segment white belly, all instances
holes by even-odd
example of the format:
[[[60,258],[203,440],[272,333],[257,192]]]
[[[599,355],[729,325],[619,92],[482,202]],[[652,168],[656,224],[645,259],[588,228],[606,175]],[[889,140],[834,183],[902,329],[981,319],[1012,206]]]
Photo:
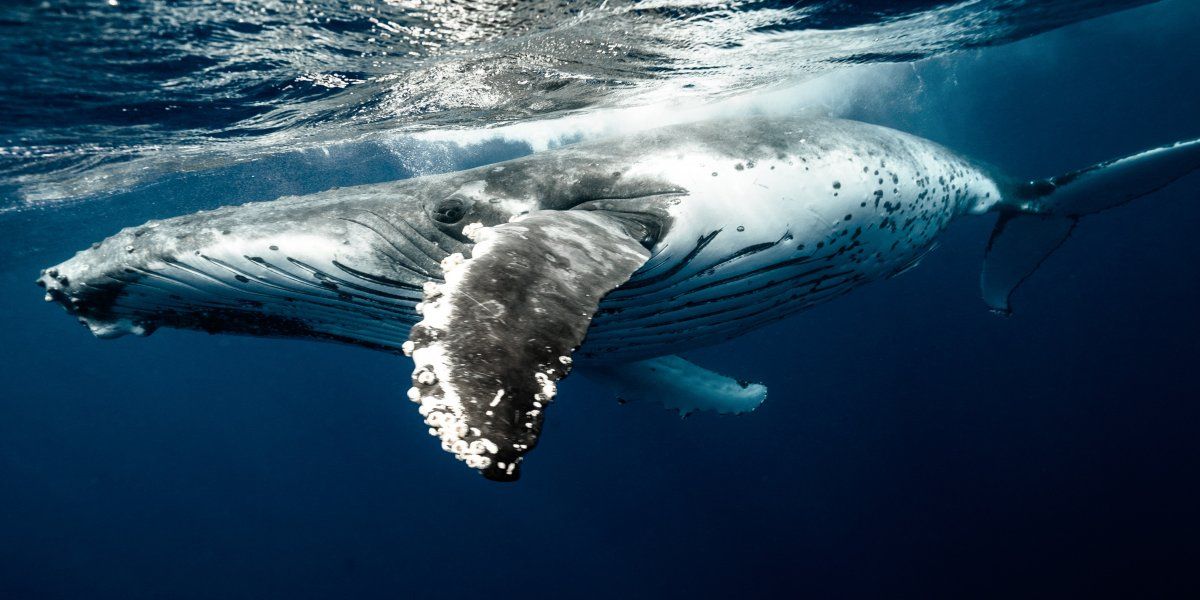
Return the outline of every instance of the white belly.
[[[769,159],[739,160],[700,148],[682,149],[647,158],[636,167],[642,173],[666,178],[690,191],[672,209],[673,223],[648,262],[626,285],[611,293],[602,304],[582,350],[597,359],[626,360],[666,354],[721,341],[845,293],[865,283],[902,270],[918,258],[954,217],[999,198],[997,185],[980,170],[937,145],[891,130],[861,126],[869,135],[831,145],[811,143],[804,136],[815,132],[797,130],[792,148]]]

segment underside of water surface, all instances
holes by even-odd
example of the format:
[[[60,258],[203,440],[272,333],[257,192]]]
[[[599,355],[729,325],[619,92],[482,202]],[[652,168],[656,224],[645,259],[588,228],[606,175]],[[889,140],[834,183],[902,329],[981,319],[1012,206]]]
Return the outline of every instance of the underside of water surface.
[[[488,128],[525,121],[592,114],[603,109],[703,103],[801,82],[851,65],[904,62],[1012,41],[1074,22],[1144,4],[1147,0],[1041,2],[1028,0],[890,2],[809,0],[804,2],[655,0],[583,2],[354,2],[342,0],[234,2],[138,0],[19,1],[0,7],[0,52],[6,64],[0,87],[6,113],[0,123],[0,211],[97,196],[146,184],[183,172],[206,171],[289,152],[358,149],[363,142],[388,143],[409,132]]]

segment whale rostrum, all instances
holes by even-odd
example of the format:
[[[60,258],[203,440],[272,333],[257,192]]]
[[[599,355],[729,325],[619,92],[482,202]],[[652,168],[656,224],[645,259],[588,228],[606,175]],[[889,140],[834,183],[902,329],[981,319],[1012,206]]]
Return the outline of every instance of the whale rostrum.
[[[1200,140],[1175,144],[1048,179],[1008,178],[926,140],[880,126],[835,119],[749,117],[672,126],[618,138],[582,143],[476,169],[216,209],[128,228],[42,273],[37,284],[98,337],[151,333],[159,327],[335,341],[411,356],[415,364],[408,396],[444,449],[492,480],[516,480],[524,457],[536,444],[559,381],[575,368],[629,399],[656,398],[685,414],[697,409],[740,414],[752,410],[766,397],[766,387],[720,375],[675,356],[677,352],[723,341],[916,266],[950,222],[964,215],[1000,214],[985,254],[981,286],[988,307],[1007,314],[1013,292],[1070,234],[1081,217],[1148,195],[1200,167]]]

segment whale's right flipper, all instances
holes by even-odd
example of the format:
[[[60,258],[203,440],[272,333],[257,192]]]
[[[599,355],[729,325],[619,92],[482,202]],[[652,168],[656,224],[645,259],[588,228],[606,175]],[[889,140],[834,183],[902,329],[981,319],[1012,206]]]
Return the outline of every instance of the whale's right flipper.
[[[1011,312],[1009,301],[1012,294],[1071,234],[1079,218],[1122,205],[1157,191],[1200,168],[1200,139],[1151,150],[1127,157],[1102,163],[1049,179],[1031,181],[1014,186],[996,209],[1001,213],[988,244],[981,280],[984,301],[996,312],[1007,314]]]
[[[463,233],[477,241],[468,260],[457,254],[443,261],[446,284],[427,283],[422,311],[425,318],[413,328],[405,348],[416,364],[410,398],[421,404],[421,415],[446,449],[490,479],[506,481],[518,479],[521,459],[537,444],[546,409],[556,393],[556,382],[567,375],[572,366],[572,352],[580,345],[602,297],[626,281],[650,256],[642,243],[649,234],[644,224],[626,215],[588,210],[537,211],[522,219],[492,227],[470,226]]]
[[[657,401],[685,416],[697,411],[708,411],[726,414],[739,414],[753,411],[766,399],[767,389],[764,385],[737,380],[698,366],[678,356],[664,356],[631,363],[587,367],[583,372],[587,377],[612,387],[621,401]]]

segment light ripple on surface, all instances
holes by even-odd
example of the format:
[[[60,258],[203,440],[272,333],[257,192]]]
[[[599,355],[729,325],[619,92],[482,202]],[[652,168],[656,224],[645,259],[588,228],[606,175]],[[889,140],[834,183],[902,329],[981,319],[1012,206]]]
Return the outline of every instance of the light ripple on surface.
[[[847,64],[908,61],[944,52],[1008,41],[1107,12],[1142,4],[1147,0],[1046,2],[1011,0],[949,2],[816,1],[798,2],[673,0],[574,2],[469,2],[398,0],[353,3],[346,0],[229,2],[147,0],[107,2],[71,0],[0,7],[0,52],[6,64],[0,91],[7,113],[0,125],[0,210],[41,202],[80,198],[151,181],[170,173],[204,170],[287,151],[301,151],[350,141],[372,133],[485,127],[584,113],[595,109],[709,101],[805,79]]]

